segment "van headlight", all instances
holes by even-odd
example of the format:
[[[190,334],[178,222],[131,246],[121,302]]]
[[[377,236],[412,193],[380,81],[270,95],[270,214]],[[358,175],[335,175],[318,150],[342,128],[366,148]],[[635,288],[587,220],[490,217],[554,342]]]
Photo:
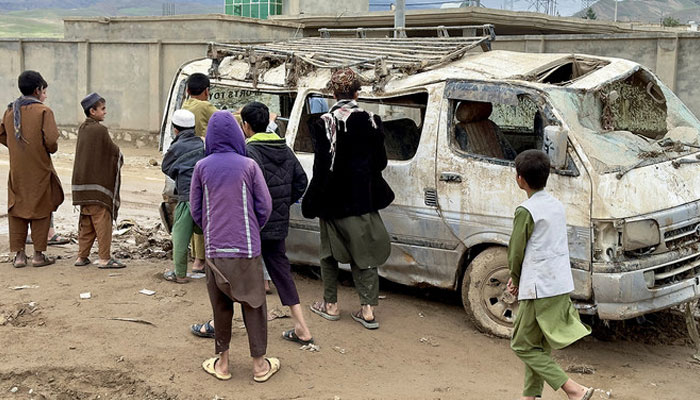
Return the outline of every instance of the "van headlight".
[[[631,251],[650,248],[659,245],[660,241],[660,232],[658,224],[655,220],[651,219],[630,222],[626,222],[622,230],[622,246],[625,251]]]

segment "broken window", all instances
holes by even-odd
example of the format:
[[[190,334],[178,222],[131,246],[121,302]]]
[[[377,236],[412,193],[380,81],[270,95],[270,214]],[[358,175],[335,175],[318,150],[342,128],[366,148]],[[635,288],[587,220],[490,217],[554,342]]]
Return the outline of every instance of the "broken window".
[[[564,86],[568,85],[577,80],[609,64],[607,61],[577,56],[572,56],[560,60],[539,70],[534,72],[532,80],[539,82]]]
[[[604,130],[627,131],[653,139],[659,139],[667,133],[667,109],[666,100],[661,88],[657,85],[653,76],[645,71],[641,70],[624,80],[616,81],[605,86],[599,93],[603,107],[601,124]]]
[[[428,96],[427,92],[388,98],[370,98],[358,99],[359,107],[377,115],[382,119],[385,137],[385,146],[389,160],[398,160],[403,161],[412,159],[417,152],[424,120]],[[308,127],[324,113],[329,111],[335,102],[332,97],[318,94],[311,94],[306,98],[304,108],[300,120],[293,149],[297,152],[313,152],[313,146]]]
[[[264,92],[247,88],[243,88],[219,84],[212,82],[210,90],[209,100],[218,110],[229,110],[233,112],[237,112],[250,102],[256,101],[264,104],[269,108],[269,112],[277,115],[276,123],[278,127],[278,133],[282,138],[285,135],[288,121],[295,99],[297,93],[289,92]]]
[[[519,95],[507,103],[466,100],[451,100],[451,106],[453,121],[450,142],[452,148],[461,152],[503,160],[513,160],[518,153],[528,149],[538,149],[542,147],[543,127],[541,115],[536,104],[526,95]]]

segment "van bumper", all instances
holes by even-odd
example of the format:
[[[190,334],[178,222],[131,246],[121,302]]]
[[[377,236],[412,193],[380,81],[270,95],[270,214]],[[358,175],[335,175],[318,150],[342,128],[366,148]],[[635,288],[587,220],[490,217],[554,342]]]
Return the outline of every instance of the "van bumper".
[[[601,319],[619,320],[632,318],[645,314],[663,310],[668,308],[700,297],[700,274],[692,278],[675,283],[656,288],[649,288],[644,277],[644,271],[639,270],[619,273],[593,273],[592,280],[598,315]]]

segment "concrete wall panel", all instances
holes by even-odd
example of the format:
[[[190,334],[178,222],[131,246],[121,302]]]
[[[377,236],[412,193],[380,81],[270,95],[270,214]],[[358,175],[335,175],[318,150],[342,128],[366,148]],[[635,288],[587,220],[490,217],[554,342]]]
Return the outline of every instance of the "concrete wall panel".
[[[700,38],[680,38],[679,43],[677,56],[676,81],[676,86],[675,91],[679,97],[694,113],[698,117],[700,117],[700,86],[699,81],[700,75],[698,68],[700,65]]]
[[[150,60],[150,49],[148,44],[117,44],[102,43],[91,44],[89,66],[89,75],[88,92],[96,91],[106,98],[108,114],[105,121],[106,125],[123,129],[154,131],[158,130],[158,117],[160,110],[151,108],[151,97],[158,94],[151,93]]]
[[[10,41],[4,40],[0,42],[0,68],[0,109],[4,110],[4,107],[20,95],[17,85],[17,79],[22,70],[20,51],[21,42],[17,41]]]
[[[63,125],[67,124],[72,125],[76,123],[76,110],[79,109],[77,89],[78,72],[80,67],[77,62],[77,56],[78,44],[69,42],[45,41],[26,41],[24,45],[24,68],[39,71],[49,85],[47,91],[48,95],[46,103],[53,110],[58,124]],[[18,91],[15,81],[15,91]]]

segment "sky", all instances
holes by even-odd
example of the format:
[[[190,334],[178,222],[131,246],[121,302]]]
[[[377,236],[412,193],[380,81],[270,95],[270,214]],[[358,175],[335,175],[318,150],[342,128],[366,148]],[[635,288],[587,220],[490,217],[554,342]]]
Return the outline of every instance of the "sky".
[[[451,3],[460,2],[457,0],[406,0],[407,8],[411,9],[416,8],[438,8],[443,3]],[[581,0],[557,0],[557,9],[562,16],[568,16],[573,14],[581,9]],[[391,3],[394,3],[394,0],[370,0],[370,10],[388,10]],[[517,11],[535,11],[531,4],[535,1],[523,0],[514,0],[514,9]],[[490,8],[503,9],[505,0],[481,0],[482,5]]]

